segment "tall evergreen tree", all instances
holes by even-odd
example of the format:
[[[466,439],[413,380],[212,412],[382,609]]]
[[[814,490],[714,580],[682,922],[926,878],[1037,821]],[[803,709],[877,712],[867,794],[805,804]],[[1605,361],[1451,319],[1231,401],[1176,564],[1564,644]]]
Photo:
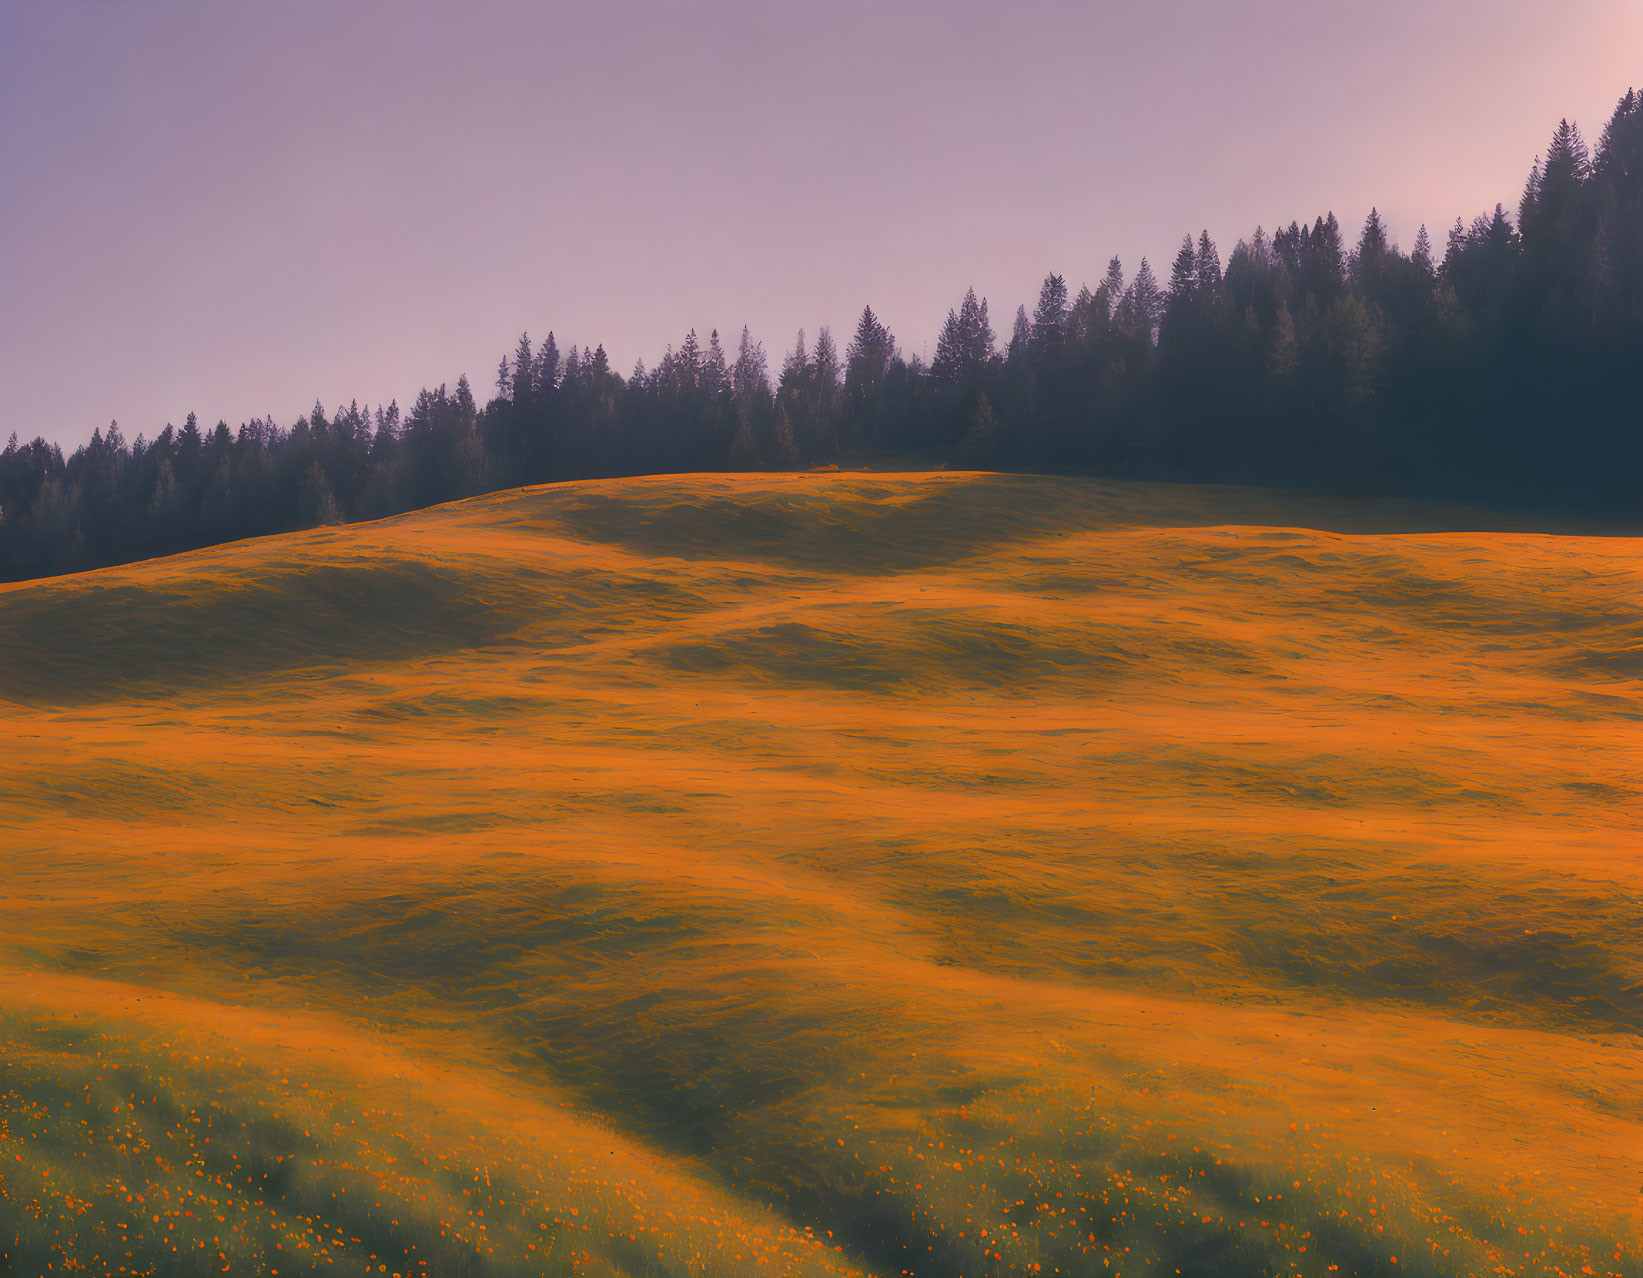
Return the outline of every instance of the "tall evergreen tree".
[[[1422,277],[1427,280],[1435,279],[1436,271],[1431,240],[1426,225],[1422,224],[1418,232],[1411,258],[1412,262]]]
[[[1518,207],[1518,220],[1520,228],[1530,228],[1536,219],[1542,181],[1542,170],[1540,157],[1536,155]]]
[[[710,332],[709,344],[702,361],[702,388],[711,395],[716,396],[729,391],[730,381],[726,359],[719,337],[718,331],[715,329]]]
[[[537,354],[533,369],[533,398],[539,404],[547,404],[557,387],[560,367],[559,351],[554,333],[550,331]]]
[[[1032,348],[1032,328],[1025,306],[1020,304],[1017,310],[1007,350],[1007,360],[1012,363],[1024,361],[1030,356]]]
[[[973,287],[968,290],[958,310],[950,313],[938,341],[936,355],[931,367],[932,374],[939,381],[954,384],[976,375],[992,358],[995,336],[990,324],[986,299],[978,300]]]
[[[535,356],[528,334],[522,332],[514,356],[511,400],[517,407],[528,408],[532,401],[534,392]]]
[[[1109,320],[1126,290],[1122,264],[1119,257],[1115,255],[1110,260],[1101,285],[1098,290],[1098,295],[1103,296],[1107,304]]]
[[[1206,228],[1201,234],[1195,254],[1194,272],[1198,290],[1205,300],[1213,300],[1217,296],[1222,283],[1222,269],[1219,254],[1216,246],[1209,236]]]
[[[750,404],[756,397],[769,395],[770,391],[767,359],[763,346],[752,339],[749,329],[744,325],[739,343],[737,357],[732,370],[732,389],[739,403]]]
[[[871,393],[881,386],[895,355],[895,344],[892,335],[873,312],[871,306],[865,306],[846,352],[846,380],[861,394]]]
[[[1035,351],[1043,353],[1057,350],[1065,344],[1068,315],[1068,288],[1064,277],[1058,274],[1050,274],[1044,280],[1034,312],[1032,332]]]
[[[1185,237],[1173,263],[1168,291],[1168,300],[1171,305],[1182,307],[1190,305],[1197,291],[1197,256],[1190,235]]]
[[[1143,257],[1135,277],[1126,291],[1120,305],[1121,318],[1126,325],[1144,334],[1150,339],[1155,338],[1157,325],[1163,314],[1166,295],[1158,284],[1147,258]]]

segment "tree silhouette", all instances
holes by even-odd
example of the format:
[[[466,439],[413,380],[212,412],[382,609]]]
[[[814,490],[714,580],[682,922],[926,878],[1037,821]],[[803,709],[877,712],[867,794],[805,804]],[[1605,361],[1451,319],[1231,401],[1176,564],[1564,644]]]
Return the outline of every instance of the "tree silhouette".
[[[1073,470],[1176,479],[1298,484],[1334,491],[1454,497],[1635,518],[1643,512],[1643,95],[1627,91],[1591,149],[1573,121],[1561,121],[1530,171],[1512,218],[1504,203],[1449,230],[1441,261],[1423,225],[1406,257],[1374,208],[1348,254],[1333,212],[1241,239],[1224,262],[1207,231],[1183,240],[1165,290],[1144,258],[1129,282],[1115,256],[1092,287],[1047,275],[1032,309],[1017,308],[1005,359],[997,358],[987,304],[971,287],[943,321],[931,364],[902,355],[881,316],[864,306],[842,357],[824,327],[811,345],[801,331],[773,386],[764,349],[744,327],[732,360],[712,328],[704,345],[694,328],[649,371],[641,359],[627,380],[615,373],[603,347],[521,339],[499,362],[496,395],[481,407],[466,379],[419,392],[403,416],[398,406],[313,408],[284,429],[267,416],[205,430],[195,415],[132,440],[112,421],[73,452],[13,433],[0,455],[0,576],[15,578],[94,567],[260,533],[384,515],[508,485],[599,475],[796,465],[845,455]]]

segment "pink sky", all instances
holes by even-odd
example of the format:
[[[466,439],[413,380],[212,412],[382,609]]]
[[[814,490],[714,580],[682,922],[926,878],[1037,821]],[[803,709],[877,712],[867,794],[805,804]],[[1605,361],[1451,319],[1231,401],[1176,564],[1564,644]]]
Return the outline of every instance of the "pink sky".
[[[1095,283],[1115,252],[1131,272],[1144,253],[1164,268],[1182,233],[1207,227],[1225,250],[1249,230],[1335,209],[1352,236],[1374,203],[1406,246],[1424,220],[1439,244],[1450,221],[1517,198],[1530,162],[1565,114],[1594,138],[1628,84],[1643,84],[1643,4],[1630,0],[1447,0],[1062,3],[887,0],[819,4],[641,0],[566,3],[283,0],[262,4],[104,0],[0,0],[0,379],[7,391],[0,432],[78,442],[114,417],[131,437],[197,411],[207,422],[271,413],[284,425],[314,402],[401,400],[466,370],[483,396],[520,331],[605,346],[623,371],[695,329],[753,330],[777,361],[798,327],[832,326],[842,340],[869,301],[911,352],[923,351],[968,284],[989,297],[1000,334],[1048,270]]]

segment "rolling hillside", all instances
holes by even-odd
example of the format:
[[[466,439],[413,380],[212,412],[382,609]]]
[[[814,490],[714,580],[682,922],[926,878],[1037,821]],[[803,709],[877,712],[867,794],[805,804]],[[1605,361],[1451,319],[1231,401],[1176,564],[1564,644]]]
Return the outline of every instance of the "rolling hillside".
[[[275,537],[0,592],[0,1268],[22,1273],[506,1275],[1637,1274],[1643,1118],[1643,541],[1517,531],[1462,510],[1311,502],[1254,491],[945,473],[657,478],[529,488],[368,524]]]

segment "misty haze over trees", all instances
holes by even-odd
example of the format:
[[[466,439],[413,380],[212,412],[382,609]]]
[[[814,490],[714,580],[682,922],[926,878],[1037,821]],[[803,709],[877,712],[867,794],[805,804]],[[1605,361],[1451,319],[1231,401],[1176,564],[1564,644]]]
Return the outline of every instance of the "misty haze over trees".
[[[12,440],[0,456],[0,576],[18,578],[111,564],[288,528],[378,517],[488,490],[577,477],[726,469],[777,469],[895,457],[979,467],[1056,469],[1145,478],[1313,486],[1339,492],[1446,497],[1611,515],[1643,514],[1643,97],[1628,91],[1592,151],[1566,121],[1534,166],[1518,206],[1453,224],[1440,251],[1423,229],[1408,253],[1393,244],[1375,211],[1350,245],[1333,214],[1240,241],[1224,259],[1207,233],[1186,240],[1162,281],[1145,260],[1130,274],[1115,257],[1092,289],[1049,275],[1032,310],[1018,308],[1002,342],[986,300],[969,291],[946,319],[930,364],[905,356],[869,307],[842,352],[827,329],[799,338],[776,370],[747,330],[729,343],[693,332],[655,364],[621,376],[598,349],[523,338],[497,371],[494,397],[482,406],[467,380],[421,392],[409,408],[314,410],[287,430],[263,420],[204,428],[191,413],[182,427],[130,442],[114,424],[65,459],[56,444]]]

